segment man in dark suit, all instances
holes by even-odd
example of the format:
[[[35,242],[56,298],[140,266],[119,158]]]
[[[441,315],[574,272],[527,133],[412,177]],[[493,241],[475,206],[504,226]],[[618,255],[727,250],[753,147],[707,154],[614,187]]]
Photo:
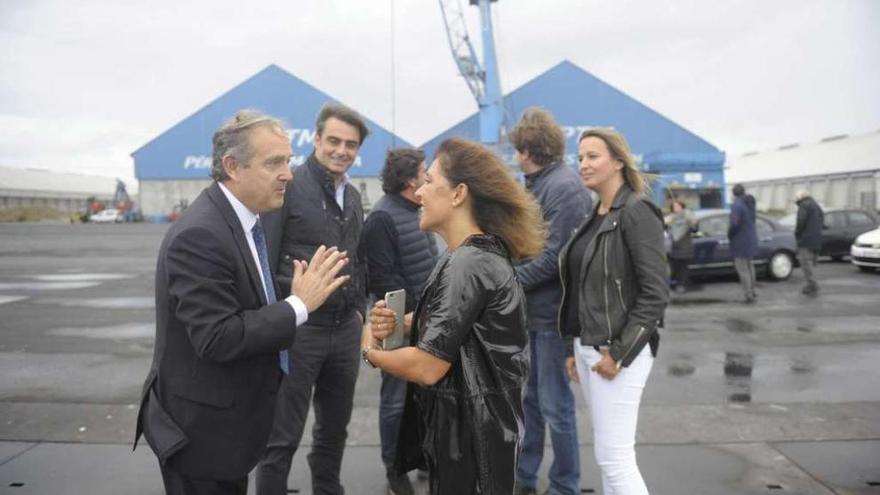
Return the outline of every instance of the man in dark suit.
[[[295,260],[289,298],[276,300],[281,288],[272,280],[265,236],[259,214],[281,207],[291,174],[289,163],[292,153],[288,137],[279,121],[255,111],[240,111],[213,135],[212,178],[216,181],[204,190],[168,231],[159,251],[155,282],[157,327],[153,363],[144,384],[134,446],[142,433],[158,458],[166,491],[175,494],[246,494],[248,474],[262,455],[270,431],[278,386],[289,364],[285,350],[292,344],[296,329],[349,277],[337,275],[347,261],[346,254],[322,246],[308,263]]]

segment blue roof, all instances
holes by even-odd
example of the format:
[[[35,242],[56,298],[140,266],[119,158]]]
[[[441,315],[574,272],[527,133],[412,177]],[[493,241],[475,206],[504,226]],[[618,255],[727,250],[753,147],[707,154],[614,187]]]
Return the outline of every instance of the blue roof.
[[[314,120],[322,105],[334,99],[274,64],[269,66],[219,97],[132,153],[135,163],[135,174],[138,179],[203,179],[209,176],[211,160],[211,142],[213,133],[238,110],[248,108],[259,110],[283,120],[288,127],[296,160],[301,161],[313,151]],[[361,148],[357,160],[348,175],[372,177],[380,175],[386,150],[392,147],[402,147],[411,145],[370,120],[365,119],[371,132]]]
[[[551,112],[567,135],[566,162],[576,164],[577,138],[582,130],[594,127],[612,127],[626,135],[633,151],[647,169],[657,172],[700,170],[714,170],[721,174],[725,154],[703,139],[631,97],[570,62],[563,61],[504,97],[505,114],[515,121],[527,107],[540,106]],[[439,143],[450,136],[461,136],[471,139],[479,139],[479,115],[476,113],[422,145],[428,156],[432,156]]]

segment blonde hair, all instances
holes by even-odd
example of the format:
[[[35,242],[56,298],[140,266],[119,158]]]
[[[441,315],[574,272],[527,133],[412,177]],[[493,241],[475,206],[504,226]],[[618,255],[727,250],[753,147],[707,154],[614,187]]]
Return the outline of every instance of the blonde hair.
[[[441,142],[435,156],[440,165],[440,172],[449,181],[451,188],[465,183],[472,199],[472,214],[476,223],[483,232],[496,235],[503,240],[514,259],[537,255],[543,248],[547,233],[540,207],[536,201],[514,177],[510,170],[497,155],[480,144],[460,138],[451,138]]]
[[[625,137],[619,132],[613,129],[597,127],[583,131],[578,139],[578,143],[589,137],[594,137],[603,141],[608,149],[612,157],[624,164],[622,173],[625,181],[636,193],[643,194],[648,194],[651,190],[650,183],[656,179],[656,175],[646,173],[639,169],[632,154],[631,149]]]

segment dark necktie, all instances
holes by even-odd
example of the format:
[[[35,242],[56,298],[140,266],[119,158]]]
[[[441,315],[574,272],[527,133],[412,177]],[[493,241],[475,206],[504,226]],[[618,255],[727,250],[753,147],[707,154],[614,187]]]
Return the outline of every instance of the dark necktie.
[[[268,260],[268,253],[265,235],[260,219],[258,218],[256,223],[252,229],[253,237],[260,264],[260,268],[265,282],[265,290],[268,304],[272,304],[277,301],[271,271]],[[279,352],[280,366],[285,375],[289,372],[288,363],[288,350],[283,350]]]

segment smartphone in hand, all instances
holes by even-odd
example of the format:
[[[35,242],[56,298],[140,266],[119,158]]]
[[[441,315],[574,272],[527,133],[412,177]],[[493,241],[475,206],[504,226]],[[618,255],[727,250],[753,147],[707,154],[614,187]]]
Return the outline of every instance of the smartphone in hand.
[[[403,346],[405,342],[404,331],[403,327],[405,311],[405,298],[406,296],[405,289],[398,289],[400,290],[390,291],[385,294],[385,303],[387,308],[393,310],[396,316],[393,332],[383,340],[383,350],[392,350]]]

